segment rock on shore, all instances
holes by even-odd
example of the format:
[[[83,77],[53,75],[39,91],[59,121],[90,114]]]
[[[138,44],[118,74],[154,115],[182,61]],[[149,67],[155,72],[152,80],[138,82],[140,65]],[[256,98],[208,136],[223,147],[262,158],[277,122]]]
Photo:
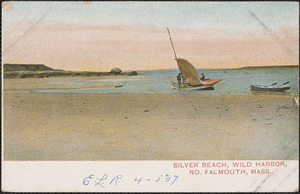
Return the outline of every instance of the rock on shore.
[[[111,74],[116,74],[117,75],[121,73],[123,71],[119,68],[114,68],[108,73]]]

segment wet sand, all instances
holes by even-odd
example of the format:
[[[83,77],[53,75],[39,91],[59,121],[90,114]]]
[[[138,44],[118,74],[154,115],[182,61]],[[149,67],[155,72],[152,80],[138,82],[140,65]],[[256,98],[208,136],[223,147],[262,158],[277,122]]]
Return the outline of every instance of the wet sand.
[[[30,93],[31,89],[74,87],[76,86],[53,86],[48,83],[55,78],[5,79],[4,84],[4,111],[3,120],[4,160],[263,160],[297,160],[299,149],[299,109],[292,96],[260,95],[206,95],[180,94],[52,94]]]

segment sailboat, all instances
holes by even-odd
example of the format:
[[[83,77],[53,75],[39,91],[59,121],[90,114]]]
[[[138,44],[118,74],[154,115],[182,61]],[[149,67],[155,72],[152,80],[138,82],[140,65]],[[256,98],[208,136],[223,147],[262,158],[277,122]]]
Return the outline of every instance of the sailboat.
[[[177,64],[182,77],[183,82],[177,83],[171,82],[171,87],[174,89],[193,90],[204,90],[202,89],[209,90],[214,90],[213,86],[217,83],[221,81],[223,79],[207,80],[200,80],[199,76],[195,68],[190,62],[185,59],[181,58],[177,58],[173,43],[171,37],[170,33],[168,28],[167,28],[172,46]]]

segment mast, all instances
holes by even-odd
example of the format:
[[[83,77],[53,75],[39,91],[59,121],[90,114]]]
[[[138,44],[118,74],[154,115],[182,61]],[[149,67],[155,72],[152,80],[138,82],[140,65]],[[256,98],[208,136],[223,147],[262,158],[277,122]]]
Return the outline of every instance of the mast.
[[[168,27],[167,29],[171,43],[175,57],[175,58],[178,64],[176,53],[175,50],[171,37]],[[180,91],[180,80],[178,84],[179,89]]]
[[[176,53],[174,47],[171,37],[168,27],[167,29],[170,39],[173,50],[175,57],[176,60],[177,58]]]

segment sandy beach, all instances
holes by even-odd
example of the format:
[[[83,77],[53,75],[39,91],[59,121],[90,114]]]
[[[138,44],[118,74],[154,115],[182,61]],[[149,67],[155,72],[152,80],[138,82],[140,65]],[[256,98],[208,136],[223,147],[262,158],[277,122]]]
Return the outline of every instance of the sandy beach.
[[[49,85],[50,81],[61,79],[76,79],[74,78],[30,78],[26,79],[4,79],[3,127],[4,153],[4,160],[263,160],[294,160],[299,158],[299,112],[298,107],[291,96],[268,95],[213,95],[177,94],[52,94],[32,93],[28,91],[35,89],[64,88],[72,88],[77,86]],[[92,87],[90,84],[85,87]]]

